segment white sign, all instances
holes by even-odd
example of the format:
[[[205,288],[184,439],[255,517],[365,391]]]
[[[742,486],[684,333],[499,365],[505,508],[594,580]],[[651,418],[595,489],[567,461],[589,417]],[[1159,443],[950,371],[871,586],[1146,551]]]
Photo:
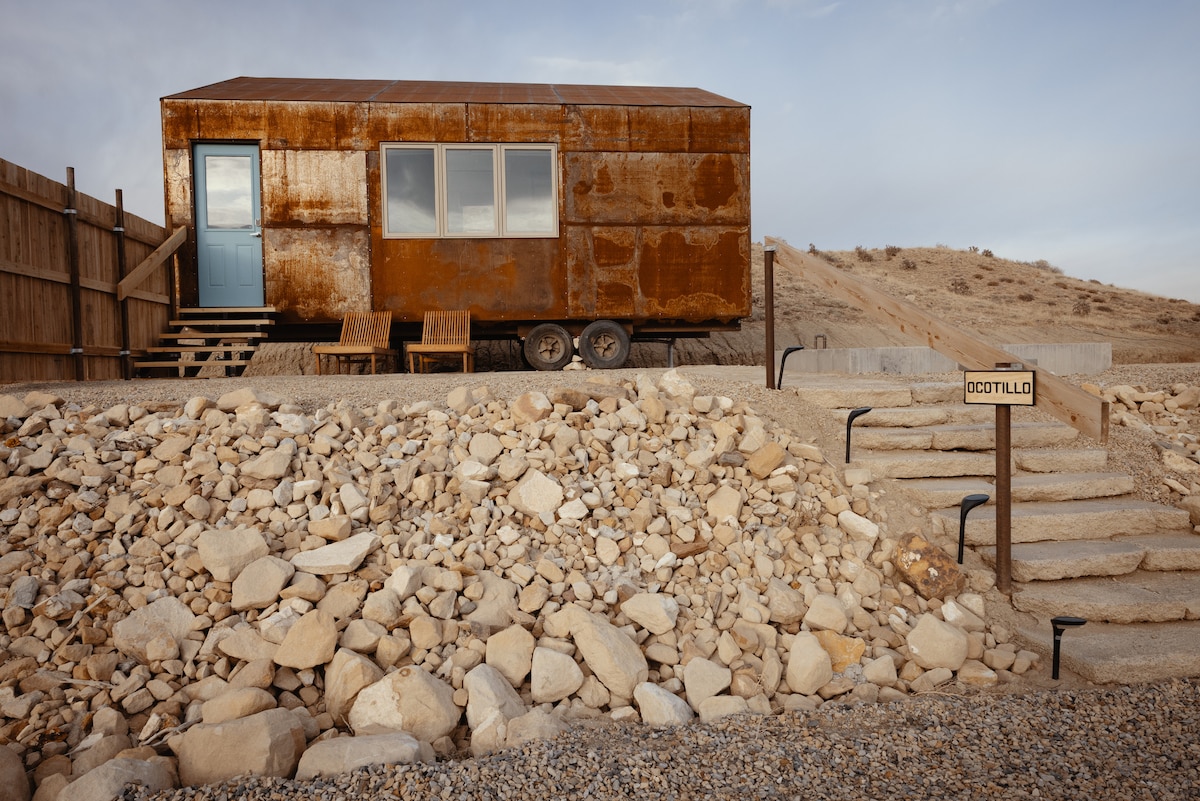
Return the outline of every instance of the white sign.
[[[1013,405],[1035,405],[1035,384],[1034,371],[996,370],[998,371],[965,371],[964,376],[964,404]]]

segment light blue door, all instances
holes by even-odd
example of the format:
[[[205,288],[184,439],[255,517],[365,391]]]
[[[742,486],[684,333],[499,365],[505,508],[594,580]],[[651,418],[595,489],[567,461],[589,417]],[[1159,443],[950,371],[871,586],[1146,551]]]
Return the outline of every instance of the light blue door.
[[[203,144],[195,146],[196,220],[199,291],[199,304],[203,307],[251,307],[264,305],[259,154],[257,145]]]

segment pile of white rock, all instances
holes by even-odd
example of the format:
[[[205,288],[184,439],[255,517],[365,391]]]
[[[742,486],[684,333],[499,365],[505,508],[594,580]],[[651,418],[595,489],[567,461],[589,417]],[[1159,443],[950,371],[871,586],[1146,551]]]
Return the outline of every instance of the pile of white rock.
[[[1177,383],[1166,389],[1155,389],[1145,386],[1118,385],[1102,388],[1093,384],[1084,384],[1083,388],[1110,402],[1110,422],[1145,432],[1156,440],[1164,467],[1170,474],[1163,481],[1171,490],[1185,497],[1194,496],[1200,497],[1200,386]],[[1199,513],[1200,505],[1191,504]]]
[[[587,384],[503,400],[483,388],[457,388],[441,402],[382,402],[369,410],[336,403],[309,413],[279,397],[249,388],[185,403],[74,409],[51,395],[0,396],[0,771],[29,772],[38,799],[110,798],[131,777],[150,787],[212,783],[241,774],[312,777],[375,762],[402,762],[511,747],[599,716],[660,726],[848,702],[892,701],[953,681],[978,687],[1011,680],[1037,661],[986,615],[987,572],[964,572],[916,532],[890,533],[866,471],[834,468],[814,445],[772,427],[742,402],[698,394],[680,375],[669,372],[655,380]]]

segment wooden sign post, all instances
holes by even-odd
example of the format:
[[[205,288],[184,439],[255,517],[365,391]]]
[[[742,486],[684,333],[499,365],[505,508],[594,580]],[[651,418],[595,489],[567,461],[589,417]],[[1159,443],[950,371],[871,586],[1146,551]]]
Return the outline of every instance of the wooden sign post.
[[[996,558],[996,587],[1006,595],[1011,595],[1011,405],[1035,405],[1035,371],[1025,371],[1021,363],[997,363],[994,371],[964,371],[964,404],[995,404],[995,433],[996,513],[995,536]]]

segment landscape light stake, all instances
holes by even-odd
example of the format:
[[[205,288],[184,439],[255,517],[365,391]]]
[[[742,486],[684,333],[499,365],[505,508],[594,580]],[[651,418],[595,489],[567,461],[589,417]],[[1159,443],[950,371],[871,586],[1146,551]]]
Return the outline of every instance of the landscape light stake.
[[[846,440],[845,463],[850,463],[851,441],[851,428],[856,418],[871,411],[873,407],[862,407],[851,410],[848,416],[846,427]]]
[[[1088,622],[1082,618],[1070,616],[1059,616],[1052,619],[1053,637],[1053,650],[1052,679],[1059,680],[1060,654],[1061,639],[1065,628],[1079,627]]]
[[[968,513],[977,506],[984,504],[991,498],[986,494],[971,494],[963,498],[960,507],[960,523],[958,553],[958,564],[962,565],[964,557],[965,535],[965,524]]]
[[[776,389],[781,389],[785,364],[788,357],[793,352],[804,349],[804,345],[800,345],[796,346],[790,346],[785,348],[781,356],[778,379]]]

